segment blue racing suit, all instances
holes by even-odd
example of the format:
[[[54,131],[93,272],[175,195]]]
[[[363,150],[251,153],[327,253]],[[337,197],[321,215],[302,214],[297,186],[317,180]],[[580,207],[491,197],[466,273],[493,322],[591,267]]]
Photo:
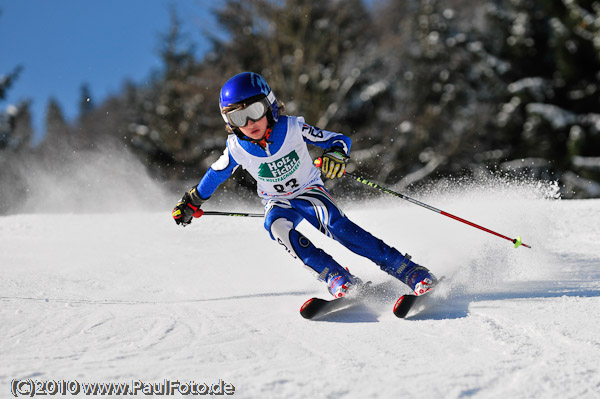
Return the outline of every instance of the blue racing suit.
[[[351,221],[336,204],[323,185],[319,170],[313,165],[308,153],[306,142],[327,149],[340,146],[348,154],[352,141],[345,135],[324,130],[305,124],[302,118],[281,116],[269,132],[266,147],[230,134],[224,154],[209,169],[197,186],[199,195],[207,200],[222,182],[228,178],[238,166],[243,166],[257,181],[257,190],[265,206],[265,227],[272,239],[281,244],[295,258],[299,259],[321,280],[327,282],[339,275],[351,280],[352,276],[326,252],[314,245],[295,228],[304,219],[320,231],[339,242],[353,252],[371,260],[383,270],[407,284],[412,288],[427,269],[412,262],[410,256],[402,254]]]

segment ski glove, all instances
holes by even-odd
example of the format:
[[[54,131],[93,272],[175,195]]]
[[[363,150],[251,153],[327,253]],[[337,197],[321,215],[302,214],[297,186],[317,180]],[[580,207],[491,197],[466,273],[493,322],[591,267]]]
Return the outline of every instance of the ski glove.
[[[343,177],[345,172],[346,163],[349,158],[341,147],[333,147],[330,149],[325,151],[322,156],[321,166],[320,167],[325,177],[332,179],[339,178]]]
[[[179,225],[185,226],[191,223],[193,217],[198,218],[202,216],[204,212],[200,207],[206,200],[200,197],[196,186],[195,186],[185,193],[181,199],[176,205],[172,212],[172,215],[176,223]]]

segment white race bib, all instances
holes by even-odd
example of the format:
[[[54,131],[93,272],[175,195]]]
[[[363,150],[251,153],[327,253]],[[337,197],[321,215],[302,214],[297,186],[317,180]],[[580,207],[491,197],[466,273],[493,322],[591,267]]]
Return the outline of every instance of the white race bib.
[[[250,154],[241,147],[237,138],[233,135],[228,138],[228,147],[233,159],[250,173],[257,182],[257,194],[265,199],[277,198],[279,197],[292,198],[308,186],[323,183],[320,177],[321,172],[314,166],[299,125],[305,121],[300,117],[287,116],[287,129],[283,143],[277,152],[268,157],[260,157]]]

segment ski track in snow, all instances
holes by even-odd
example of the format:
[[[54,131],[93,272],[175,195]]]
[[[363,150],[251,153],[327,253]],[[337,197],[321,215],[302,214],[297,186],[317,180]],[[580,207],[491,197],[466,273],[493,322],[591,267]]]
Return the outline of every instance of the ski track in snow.
[[[391,311],[395,297],[409,291],[399,283],[391,282],[391,292],[348,311],[310,322],[299,317],[299,306],[311,296],[327,297],[326,289],[267,236],[260,219],[203,217],[185,229],[173,224],[169,212],[89,214],[32,214],[0,217],[0,263],[3,267],[0,288],[0,397],[9,397],[11,379],[76,380],[83,382],[159,382],[165,379],[213,383],[221,379],[234,385],[238,398],[380,398],[403,397],[451,398],[600,398],[600,253],[600,200],[554,201],[523,197],[518,191],[512,196],[476,193],[426,198],[431,204],[512,237],[520,234],[533,249],[514,249],[511,243],[402,201],[385,200],[348,207],[345,212],[360,225],[440,275],[448,276],[448,284],[441,286],[428,309],[404,320],[396,319]],[[303,223],[300,230],[362,278],[378,283],[390,280],[375,265],[352,254]]]

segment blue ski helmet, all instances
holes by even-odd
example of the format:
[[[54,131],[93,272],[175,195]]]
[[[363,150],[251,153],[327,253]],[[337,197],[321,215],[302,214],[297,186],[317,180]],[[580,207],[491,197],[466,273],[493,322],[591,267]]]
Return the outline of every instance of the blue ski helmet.
[[[272,123],[277,122],[279,115],[279,111],[276,98],[272,92],[270,87],[264,78],[259,74],[252,72],[242,72],[229,79],[223,86],[220,92],[219,103],[220,109],[225,122],[229,124],[226,116],[222,113],[225,108],[237,104],[241,104],[248,100],[257,101],[266,97],[270,107]],[[235,127],[230,125],[231,129]]]

